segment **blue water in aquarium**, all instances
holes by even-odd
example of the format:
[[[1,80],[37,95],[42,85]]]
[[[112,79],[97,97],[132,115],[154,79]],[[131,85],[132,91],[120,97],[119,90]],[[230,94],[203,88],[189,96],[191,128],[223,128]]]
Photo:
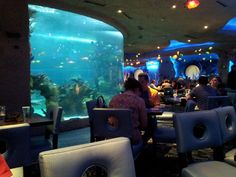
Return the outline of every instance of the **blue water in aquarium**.
[[[48,107],[58,105],[63,106],[65,117],[82,117],[87,115],[85,102],[95,98],[100,95],[104,96],[107,102],[116,94],[120,91],[123,80],[123,73],[122,69],[123,63],[123,35],[115,28],[101,21],[88,17],[56,9],[32,5],[29,5],[30,23],[31,66],[31,102],[36,113],[43,114],[42,108],[44,110]]]

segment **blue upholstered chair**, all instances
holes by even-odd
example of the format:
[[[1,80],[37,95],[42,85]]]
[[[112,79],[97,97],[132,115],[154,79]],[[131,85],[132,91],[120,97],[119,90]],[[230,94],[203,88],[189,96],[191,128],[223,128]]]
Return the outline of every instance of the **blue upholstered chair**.
[[[60,131],[61,121],[63,112],[63,108],[61,107],[54,107],[56,108],[52,108],[47,110],[47,115],[46,113],[47,118],[52,119],[53,121],[53,125],[50,125],[46,127],[46,138],[49,138],[51,134],[52,138],[52,148],[54,149],[58,148],[58,138]]]
[[[230,96],[208,96],[207,101],[207,108],[208,110],[213,109],[219,107],[228,106],[232,105],[231,101],[229,97]]]
[[[131,111],[130,109],[114,108],[95,108],[93,109],[94,113],[93,128],[94,132],[94,136],[97,140],[114,138],[119,137],[126,137],[130,139],[131,141],[132,135],[132,129]],[[134,158],[136,158],[140,152],[142,148],[143,144],[141,141],[140,143],[133,145],[132,146],[132,147]],[[114,119],[109,122],[110,120],[108,119]]]
[[[87,102],[86,101],[86,105],[88,116],[89,116],[90,132],[90,142],[94,142],[95,141],[94,137],[93,126],[93,118],[94,114],[93,113],[93,109],[97,107],[97,100],[91,100]]]
[[[227,92],[227,96],[228,95],[231,102],[234,107],[235,111],[236,109],[236,92]]]
[[[3,154],[4,157],[10,168],[12,168],[30,165],[31,161],[30,146],[30,135],[29,124],[23,123],[21,124],[1,126],[0,127],[0,141],[5,143],[6,145],[6,150]]]
[[[84,175],[87,169],[94,166],[98,166],[102,167],[106,170],[107,176],[116,177],[135,177],[134,163],[130,146],[130,142],[128,138],[116,138],[107,140],[80,145],[73,146],[44,152],[40,153],[39,158],[40,169],[41,173],[41,177],[74,177],[78,176],[80,177]]]
[[[175,130],[173,126],[173,119],[174,113],[172,112],[163,112],[163,114],[161,115],[157,115],[157,126],[156,130],[154,134],[154,143],[176,143],[176,139]]]
[[[195,150],[212,147],[214,148],[222,146],[223,142],[221,136],[220,127],[216,110],[207,110],[205,111],[201,111],[180,113],[176,113],[175,116],[174,121],[177,139],[177,149],[181,163],[183,168],[181,174],[182,177],[220,177],[225,176],[230,177],[234,177],[236,173],[236,168],[224,162],[216,161],[208,161],[189,164],[186,160],[187,155],[193,150]]]
[[[214,109],[217,112],[220,124],[220,127],[222,138],[223,143],[227,143],[228,142],[236,139],[236,115],[235,110],[233,106],[225,106],[227,107],[222,107]],[[232,149],[228,152],[226,152],[225,157],[225,161],[235,166],[236,166],[235,156],[236,152],[236,148],[235,148],[233,149]]]
[[[59,135],[61,122],[63,110],[61,107],[54,107],[56,108],[48,109],[46,114],[47,118],[52,119],[53,121],[53,125],[51,125],[47,126],[45,132],[45,136],[35,136],[31,137],[31,146],[32,158],[33,162],[36,162],[38,159],[38,154],[43,151],[47,150],[54,149],[58,148],[58,137]]]

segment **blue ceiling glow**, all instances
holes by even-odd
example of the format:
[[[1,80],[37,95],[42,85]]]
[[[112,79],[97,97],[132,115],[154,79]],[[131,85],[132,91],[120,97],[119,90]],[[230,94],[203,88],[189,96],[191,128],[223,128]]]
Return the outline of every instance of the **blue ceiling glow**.
[[[236,17],[235,17],[231,19],[227,22],[227,23],[221,30],[221,32],[226,31],[236,31]]]
[[[219,56],[215,53],[211,53],[209,54],[205,54],[197,55],[199,54],[189,55],[185,55],[181,57],[183,61],[185,59],[186,61],[199,60],[204,60],[202,59],[209,60],[218,60],[219,58]]]
[[[232,71],[231,70],[232,65],[234,64],[233,61],[229,61],[228,72]]]
[[[164,51],[168,51],[184,48],[190,48],[197,47],[212,46],[216,44],[213,42],[209,42],[194,44],[180,42],[175,40],[171,40],[170,43],[170,45],[162,50]]]

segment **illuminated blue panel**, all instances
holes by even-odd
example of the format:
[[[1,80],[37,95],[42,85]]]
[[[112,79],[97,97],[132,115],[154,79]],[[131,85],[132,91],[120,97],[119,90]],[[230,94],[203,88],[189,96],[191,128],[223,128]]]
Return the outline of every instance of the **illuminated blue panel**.
[[[137,68],[131,66],[128,66],[124,67],[124,72],[134,72]]]
[[[178,78],[179,76],[178,68],[178,64],[177,60],[170,56],[170,59],[173,65],[175,73],[175,78]]]
[[[146,62],[147,71],[148,70],[152,70],[153,72],[153,70],[157,71],[159,67],[159,62],[157,61],[150,61]]]
[[[232,65],[234,65],[233,61],[229,61],[229,63],[228,72],[232,71],[231,70]]]
[[[162,50],[165,51],[169,51],[178,49],[182,48],[186,48],[199,47],[208,46],[212,46],[216,43],[212,42],[208,42],[197,44],[193,44],[180,42],[175,40],[171,40],[170,43],[170,45],[164,49]]]

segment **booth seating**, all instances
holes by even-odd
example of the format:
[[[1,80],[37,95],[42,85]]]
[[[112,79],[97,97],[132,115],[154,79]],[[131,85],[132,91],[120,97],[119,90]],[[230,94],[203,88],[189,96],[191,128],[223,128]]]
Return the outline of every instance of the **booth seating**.
[[[94,113],[93,128],[94,132],[94,136],[96,140],[100,140],[113,138],[118,137],[125,137],[129,138],[132,142],[132,131],[133,127],[132,126],[131,111],[130,109],[118,108],[95,108],[93,109]],[[141,142],[137,144],[132,144],[132,149],[135,160],[136,159],[141,151],[143,147],[143,142]]]
[[[58,137],[60,132],[60,128],[63,110],[62,107],[56,107],[47,110],[46,117],[53,120],[53,125],[48,125],[46,128],[44,137],[40,136],[31,137],[31,143],[32,161],[35,162],[36,162],[38,158],[38,154],[43,151],[47,150],[54,149],[58,148]]]
[[[91,100],[87,102],[86,103],[87,112],[89,117],[90,133],[90,142],[94,142],[95,141],[93,129],[93,119],[94,115],[93,113],[93,109],[97,107],[97,100],[95,99],[96,100]]]
[[[135,172],[134,163],[130,146],[130,140],[127,138],[121,137],[108,140],[79,145],[47,151],[40,153],[39,158],[40,169],[41,173],[41,177],[73,177],[77,176],[81,177],[85,174],[87,169],[94,166],[99,166],[104,168],[107,173],[107,176],[116,177],[135,177]]]
[[[213,109],[218,107],[231,106],[232,104],[229,96],[208,96],[207,101],[207,108],[208,110]]]
[[[230,141],[235,141],[236,137],[236,115],[235,110],[233,106],[225,106],[227,107],[222,107],[214,109],[217,112],[219,120],[222,139],[223,143],[226,143]],[[225,157],[224,161],[225,160],[228,163],[235,166],[236,167],[235,155],[236,153],[236,147],[233,149],[232,149],[224,155],[223,153],[223,158]],[[224,149],[221,150],[224,152]],[[235,142],[234,145],[236,144]]]
[[[235,111],[236,109],[236,92],[227,92],[227,96],[228,95],[231,102],[234,107]]]
[[[221,137],[222,135],[220,129],[217,112],[214,110],[208,110],[202,111],[179,113],[176,113],[174,119],[174,124],[176,132],[177,142],[177,149],[180,161],[180,165],[182,170],[181,173],[181,177],[220,177],[224,176],[231,177],[235,177],[236,172],[236,168],[224,162],[217,161],[213,161],[199,162],[188,164],[193,161],[191,155],[191,151],[200,149],[209,148],[216,148],[222,146],[223,142]]]

